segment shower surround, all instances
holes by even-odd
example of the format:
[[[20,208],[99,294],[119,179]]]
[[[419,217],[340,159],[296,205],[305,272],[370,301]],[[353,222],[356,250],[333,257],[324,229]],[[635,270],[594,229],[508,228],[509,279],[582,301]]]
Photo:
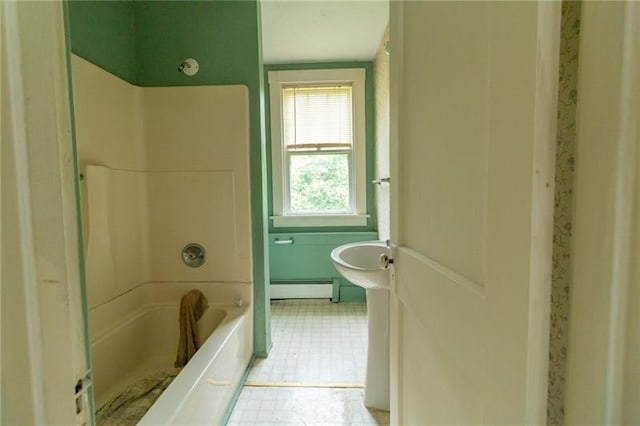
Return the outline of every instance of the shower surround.
[[[98,353],[96,345],[104,342],[106,334],[117,333],[124,321],[159,304],[178,306],[181,295],[193,288],[202,289],[214,309],[230,309],[239,304],[252,307],[251,215],[249,185],[249,120],[248,91],[245,86],[136,87],[76,56],[72,56],[77,136],[81,171],[83,175],[82,192],[88,308],[92,349]],[[96,409],[118,393],[128,380],[124,376],[111,381],[101,378],[111,376],[103,358],[94,357]],[[242,320],[236,321],[233,330],[241,328],[238,364],[230,369],[243,372],[253,352],[251,336],[253,312],[251,308],[242,310]],[[140,344],[126,344],[112,350],[120,364],[135,365],[137,360],[144,361],[149,348]],[[181,251],[188,243],[198,243],[206,249],[206,263],[198,268],[189,268],[182,262]],[[163,323],[178,325],[177,310],[163,309],[176,318],[162,319]],[[172,351],[159,357],[173,361],[175,349],[164,344],[162,351]],[[141,340],[153,330],[133,327]],[[133,343],[137,340],[135,333],[127,341]]]

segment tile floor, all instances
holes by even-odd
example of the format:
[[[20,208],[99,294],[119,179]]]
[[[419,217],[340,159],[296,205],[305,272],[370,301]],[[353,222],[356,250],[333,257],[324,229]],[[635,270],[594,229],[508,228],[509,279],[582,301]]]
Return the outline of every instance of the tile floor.
[[[367,330],[366,303],[332,303],[327,300],[307,300],[271,301],[273,347],[268,358],[256,360],[229,420],[228,425],[275,425],[292,424],[362,425],[389,424],[389,413],[365,408],[362,400],[366,363]]]

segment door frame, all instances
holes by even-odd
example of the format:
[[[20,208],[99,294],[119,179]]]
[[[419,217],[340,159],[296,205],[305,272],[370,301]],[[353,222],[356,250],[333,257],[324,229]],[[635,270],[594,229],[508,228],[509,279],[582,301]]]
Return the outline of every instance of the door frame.
[[[617,2],[583,2],[580,37],[576,164],[574,188],[574,217],[572,249],[573,280],[570,297],[569,339],[565,396],[565,424],[634,424],[640,421],[638,370],[640,319],[640,204],[640,5],[633,1]]]
[[[23,387],[30,398],[19,400],[19,406],[3,407],[3,419],[10,423],[59,424],[93,423],[89,363],[83,305],[82,248],[79,223],[78,180],[74,144],[68,66],[68,49],[65,32],[65,9],[62,1],[46,2],[2,2],[2,41],[5,59],[2,64],[2,109],[7,119],[2,128],[2,151],[12,153],[11,159],[3,156],[4,165],[12,165],[3,170],[2,193],[15,194],[11,200],[14,214],[2,216],[2,228],[15,230],[10,236],[3,232],[3,295],[11,293],[12,299],[2,302],[17,305],[3,321],[18,327],[17,333],[24,333],[26,344],[11,346],[11,355],[26,359],[27,370],[9,374],[4,370],[2,394],[11,394],[12,388]],[[4,263],[7,246],[11,248],[11,263]],[[76,387],[80,379],[84,382],[81,391]],[[82,409],[77,413],[78,403]]]
[[[403,79],[398,77],[403,74],[404,54],[404,2],[398,1],[391,4],[389,10],[389,44],[390,48],[389,75],[389,115],[390,189],[390,219],[399,218],[398,186],[400,159],[399,142],[402,136],[402,130],[399,125],[399,111],[393,105],[399,105],[400,95],[403,88]],[[398,358],[401,341],[401,325],[399,321],[393,321],[393,317],[398,319],[400,311],[400,300],[396,297],[389,297],[390,332],[390,423],[394,425],[401,424],[400,408],[399,402],[403,397],[399,380],[402,374],[402,364]],[[390,220],[390,236],[399,235],[399,220]],[[392,292],[395,292],[395,269],[391,268],[391,274]],[[392,243],[391,254],[395,258],[395,248]]]

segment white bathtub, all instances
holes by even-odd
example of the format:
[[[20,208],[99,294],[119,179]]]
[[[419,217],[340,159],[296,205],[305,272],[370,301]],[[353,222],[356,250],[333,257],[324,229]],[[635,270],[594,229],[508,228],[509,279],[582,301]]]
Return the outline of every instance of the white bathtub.
[[[178,318],[180,297],[193,288],[202,290],[209,302],[209,308],[198,323],[202,343],[199,350],[147,413],[140,424],[172,424],[219,423],[238,386],[252,355],[252,315],[249,305],[238,307],[231,303],[247,294],[249,284],[203,283],[147,283],[90,311],[90,329],[92,340],[93,371],[96,406],[100,407],[137,380],[158,372],[173,370],[179,335]]]

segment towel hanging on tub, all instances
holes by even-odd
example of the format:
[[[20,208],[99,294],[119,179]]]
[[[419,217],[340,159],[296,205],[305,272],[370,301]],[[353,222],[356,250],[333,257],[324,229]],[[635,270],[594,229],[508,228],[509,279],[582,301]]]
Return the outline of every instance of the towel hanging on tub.
[[[208,307],[207,299],[201,291],[193,289],[181,298],[179,318],[180,334],[176,360],[173,365],[176,367],[183,367],[195,353],[199,348],[198,344],[199,340],[198,331],[196,323],[202,316]]]

